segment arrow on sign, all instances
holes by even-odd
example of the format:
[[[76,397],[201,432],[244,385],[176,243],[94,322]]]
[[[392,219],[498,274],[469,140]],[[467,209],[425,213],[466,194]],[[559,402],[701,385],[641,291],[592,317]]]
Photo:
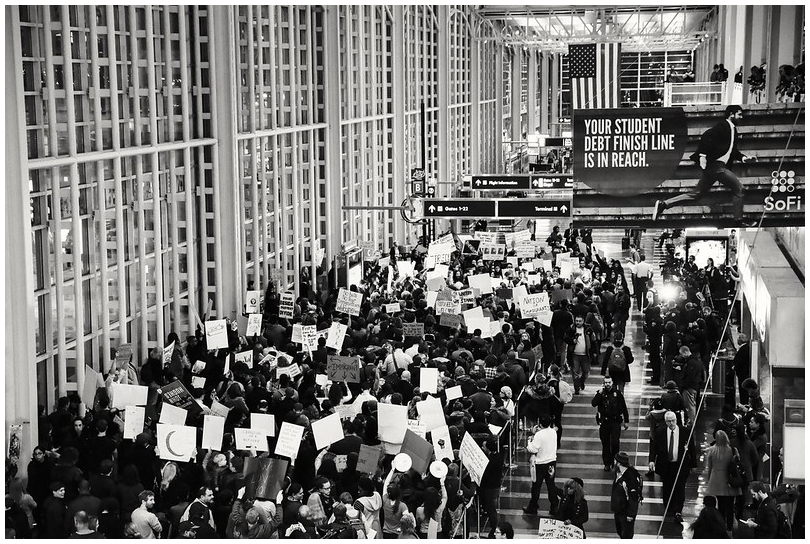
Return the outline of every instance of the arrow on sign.
[[[538,179],[534,179],[532,183],[534,187],[540,187],[540,180]]]
[[[476,180],[475,184],[477,185],[475,186],[479,186],[481,185],[481,181],[480,180]]]
[[[434,205],[430,205],[428,208],[428,209],[432,214],[435,210],[435,206]]]
[[[568,209],[566,205],[562,205],[560,208],[560,210],[564,213],[566,213]]]

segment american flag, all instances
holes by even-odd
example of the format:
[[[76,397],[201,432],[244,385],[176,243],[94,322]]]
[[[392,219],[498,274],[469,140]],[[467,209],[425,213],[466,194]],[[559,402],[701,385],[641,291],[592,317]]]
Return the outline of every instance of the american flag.
[[[620,107],[620,72],[621,44],[617,42],[599,43],[569,45],[569,69],[573,109],[616,108]]]

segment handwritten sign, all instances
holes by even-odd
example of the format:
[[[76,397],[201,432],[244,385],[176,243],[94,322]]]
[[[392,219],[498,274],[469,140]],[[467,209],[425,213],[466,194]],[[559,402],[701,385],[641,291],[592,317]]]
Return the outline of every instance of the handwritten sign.
[[[262,314],[257,313],[255,314],[250,314],[248,317],[248,321],[246,333],[247,337],[257,336],[261,334],[262,320]]]
[[[424,323],[403,323],[403,334],[405,337],[409,336],[413,336],[421,338],[424,337]]]
[[[543,312],[550,311],[549,298],[547,293],[536,293],[538,294],[525,295],[520,302],[520,309],[523,318],[536,318]]]
[[[287,319],[293,319],[294,315],[294,293],[286,291],[281,295],[279,306],[279,317]]]
[[[437,315],[441,315],[445,313],[458,314],[458,305],[452,301],[441,300],[437,300],[435,304],[435,310]]]
[[[207,349],[211,350],[228,347],[227,326],[225,318],[220,320],[205,321],[205,329],[207,345]]]
[[[425,424],[419,421],[420,420],[416,420],[408,419],[407,429],[424,439],[427,433]]]
[[[442,326],[446,326],[452,328],[456,328],[462,324],[462,318],[461,316],[446,312],[442,312],[440,316],[439,324]]]
[[[327,337],[326,347],[338,350],[339,351],[342,349],[348,327],[346,325],[339,322],[333,322],[328,330]]]
[[[464,467],[468,469],[472,479],[479,485],[484,472],[489,462],[488,458],[468,432],[465,433],[461,443],[459,451],[459,455]]]
[[[312,351],[316,351],[318,348],[318,333],[316,325],[307,325],[302,327],[301,334],[302,338],[301,342],[304,350]]]
[[[359,316],[363,297],[362,293],[356,293],[340,287],[337,303],[336,301],[335,311],[345,313],[350,315]]]
[[[400,303],[396,302],[394,303],[388,303],[384,305],[384,309],[385,313],[391,315],[402,310],[401,309]]]
[[[131,344],[127,343],[128,344],[122,344],[118,347],[116,351],[115,364],[115,368],[120,369],[125,368],[128,363],[132,360],[133,352],[133,348]]]
[[[128,439],[135,439],[137,435],[143,432],[145,416],[145,407],[129,405],[125,409],[125,414],[123,434],[123,438]]]
[[[483,243],[495,243],[497,240],[497,233],[484,231],[480,231],[475,233],[475,237]]]
[[[535,247],[533,243],[529,242],[530,243],[524,243],[516,244],[515,248],[516,256],[519,258],[530,259],[534,258],[535,254]]]
[[[301,374],[302,372],[299,364],[295,364],[284,367],[278,366],[276,369],[277,375],[279,377],[285,374],[289,375],[291,379],[294,378]]]
[[[244,450],[250,450],[254,448],[258,451],[269,451],[267,444],[266,436],[263,430],[240,428],[235,428],[234,431],[237,449]]]
[[[164,366],[169,365],[171,361],[175,346],[175,340],[170,345],[163,348],[162,362]]]
[[[330,355],[327,359],[327,375],[329,379],[335,382],[340,382],[345,381],[351,383],[360,383],[359,365],[359,361],[357,357],[353,357],[334,355]]]
[[[213,399],[210,409],[213,414],[224,418],[227,417],[231,409],[231,408],[224,405],[220,403],[215,399]]]
[[[297,456],[303,437],[305,431],[305,427],[286,422],[282,422],[275,448],[275,454],[280,456],[287,457],[294,460]]]
[[[584,535],[581,529],[572,524],[566,525],[563,521],[550,518],[540,518],[537,538],[542,539],[582,539]]]
[[[459,304],[475,304],[475,296],[473,290],[470,288],[466,289],[460,290],[453,292],[453,301]]]

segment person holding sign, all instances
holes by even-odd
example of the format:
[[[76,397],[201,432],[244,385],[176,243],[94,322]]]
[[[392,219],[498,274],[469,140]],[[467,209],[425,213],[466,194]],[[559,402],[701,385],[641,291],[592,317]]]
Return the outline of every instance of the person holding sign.
[[[534,435],[527,445],[526,450],[532,454],[529,460],[532,479],[531,496],[529,504],[523,508],[523,512],[530,515],[537,515],[540,490],[544,481],[547,488],[548,498],[551,505],[549,513],[553,514],[556,512],[559,500],[555,483],[555,479],[557,452],[557,433],[551,426],[552,421],[547,415],[541,415],[538,422],[538,426],[534,428]]]
[[[588,504],[585,498],[584,487],[584,483],[582,479],[576,477],[568,479],[559,491],[560,501],[556,516],[556,519],[562,521],[567,525],[574,525],[583,531],[583,538],[585,538],[584,523],[589,520]]]
[[[709,193],[713,185],[717,182],[731,190],[734,219],[736,224],[743,225],[743,187],[736,175],[729,170],[734,161],[739,160],[745,164],[748,160],[755,161],[757,157],[750,157],[740,152],[737,146],[738,130],[735,124],[743,119],[743,108],[738,105],[728,105],[725,110],[725,119],[704,132],[698,145],[698,149],[690,158],[699,165],[702,171],[701,177],[696,187],[688,193],[678,195],[669,199],[656,201],[652,217],[653,222],[658,220],[666,209],[682,203],[696,203]]]

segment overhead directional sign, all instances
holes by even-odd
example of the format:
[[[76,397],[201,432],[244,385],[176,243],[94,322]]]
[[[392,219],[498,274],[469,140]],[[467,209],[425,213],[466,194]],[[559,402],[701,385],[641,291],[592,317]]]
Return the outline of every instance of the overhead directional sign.
[[[496,190],[523,190],[569,188],[573,188],[573,180],[571,174],[542,174],[520,175],[508,175],[483,175],[471,176],[471,188],[475,190],[493,191]]]
[[[492,218],[496,217],[496,204],[494,200],[452,199],[424,199],[424,217],[440,217],[442,218],[457,217]]]
[[[571,200],[548,200],[526,199],[516,199],[514,200],[500,200],[498,203],[498,218],[539,217],[571,217]]]
[[[515,199],[427,199],[423,200],[425,217],[455,218],[517,218],[526,217],[530,218],[545,217],[571,217],[571,199]]]

